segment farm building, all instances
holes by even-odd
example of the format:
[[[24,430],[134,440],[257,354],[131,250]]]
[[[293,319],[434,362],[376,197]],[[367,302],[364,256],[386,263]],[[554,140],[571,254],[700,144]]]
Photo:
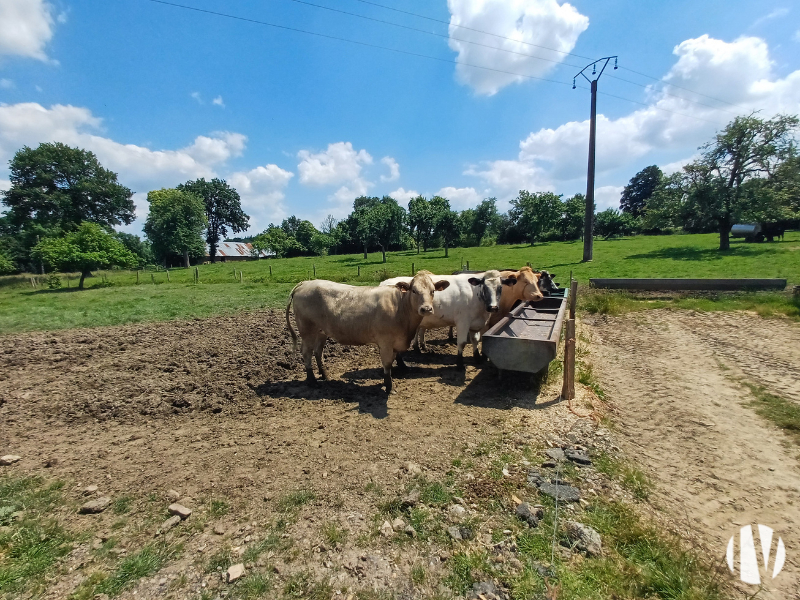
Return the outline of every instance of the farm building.
[[[242,261],[261,258],[268,258],[274,256],[274,253],[263,251],[257,252],[250,243],[229,241],[221,242],[216,251],[216,259],[222,262],[235,261]],[[210,249],[206,245],[206,258],[210,261]]]

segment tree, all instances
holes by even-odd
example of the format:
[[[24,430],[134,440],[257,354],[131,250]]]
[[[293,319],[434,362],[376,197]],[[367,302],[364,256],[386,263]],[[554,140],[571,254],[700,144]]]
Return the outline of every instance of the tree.
[[[462,233],[461,226],[461,220],[458,213],[449,209],[449,202],[444,198],[447,208],[440,215],[437,221],[436,228],[436,232],[441,237],[445,250],[445,258],[449,257],[449,247],[453,246],[460,238]]]
[[[551,192],[541,192],[531,193],[522,189],[517,197],[510,202],[512,206],[509,213],[518,224],[521,230],[525,232],[532,246],[543,234],[554,227],[562,213],[562,204],[559,196]]]
[[[374,243],[376,236],[375,221],[372,215],[372,209],[381,201],[376,197],[370,197],[362,196],[354,199],[354,209],[350,216],[353,232],[355,237],[363,247],[365,261],[368,256],[368,248],[369,244]]]
[[[16,268],[13,262],[9,256],[7,256],[0,248],[0,275],[4,275],[9,274],[16,272]]]
[[[638,218],[643,212],[646,202],[652,195],[663,178],[663,174],[657,165],[651,165],[643,169],[634,176],[623,190],[620,201],[620,208],[623,212],[631,215]]]
[[[392,244],[399,244],[402,240],[406,218],[406,211],[392,197],[384,196],[370,208],[367,217],[372,236],[382,252],[382,262],[386,264],[386,252]]]
[[[800,122],[796,116],[778,115],[768,120],[763,120],[751,115],[744,117],[737,117],[721,132],[716,135],[714,140],[702,146],[704,153],[698,161],[686,166],[684,170],[693,182],[699,182],[703,192],[697,200],[702,206],[717,222],[720,238],[720,250],[728,250],[730,246],[729,236],[731,227],[746,211],[748,204],[747,183],[758,178],[770,179],[784,162],[796,156],[794,134]],[[772,196],[773,201],[781,202],[782,196],[778,194]]]
[[[24,227],[32,223],[49,228],[58,228],[64,231],[74,231],[84,220],[108,226],[131,223],[135,216],[131,190],[118,183],[116,174],[102,167],[92,152],[57,143],[41,143],[36,149],[25,146],[16,153],[10,162],[10,189],[3,192],[3,203],[10,208],[7,215],[13,226]]]
[[[498,211],[496,205],[497,199],[493,197],[483,200],[474,210],[473,218],[471,220],[469,233],[473,236],[479,246],[485,235],[492,231],[498,216]]]
[[[609,208],[595,215],[594,233],[608,239],[615,236],[625,235],[630,230],[630,224],[626,219],[626,215],[613,208]]]
[[[266,230],[254,238],[252,242],[253,247],[260,251],[273,252],[277,258],[285,257],[300,251],[301,248],[296,239],[288,234],[280,227],[270,224]]]
[[[315,251],[312,248],[312,240],[314,236],[319,235],[319,232],[310,221],[304,220],[299,222],[294,236],[298,243],[302,248],[304,252],[311,253]]]
[[[417,247],[417,255],[420,251],[420,246],[424,241],[427,251],[427,241],[431,236],[434,225],[429,202],[424,196],[420,195],[409,200],[408,209],[408,223],[411,235],[414,239]]]
[[[209,247],[209,254],[211,262],[216,262],[216,250],[220,241],[224,241],[230,226],[232,233],[238,233],[247,229],[249,222],[249,216],[242,210],[240,197],[237,191],[228,185],[226,181],[216,178],[208,182],[203,178],[193,181],[189,181],[178,186],[179,190],[190,192],[200,197],[204,202],[207,224],[206,241]]]
[[[584,195],[579,193],[569,198],[563,202],[562,213],[558,225],[559,232],[563,240],[573,240],[580,239],[583,234],[584,226],[586,199]]]
[[[81,275],[78,289],[84,290],[84,279],[95,269],[117,267],[134,268],[138,263],[137,257],[112,235],[95,223],[84,222],[75,230],[62,237],[46,238],[40,241],[32,250],[32,255],[53,269],[61,271],[79,271]]]
[[[183,263],[186,268],[190,267],[189,257],[201,257],[205,255],[205,246],[202,235],[207,226],[204,203],[200,197],[190,192],[176,189],[163,189],[149,192],[147,198],[150,204],[149,213],[143,229],[152,246],[154,254],[164,261],[171,255],[178,254],[183,256]]]
[[[331,236],[317,231],[312,237],[309,244],[309,250],[319,256],[324,256],[328,254],[329,250],[333,245],[333,241]]]
[[[138,257],[139,261],[139,266],[143,266],[149,263],[154,263],[154,258],[151,246],[147,241],[144,241],[136,235],[123,232],[115,232],[114,235],[128,250]]]

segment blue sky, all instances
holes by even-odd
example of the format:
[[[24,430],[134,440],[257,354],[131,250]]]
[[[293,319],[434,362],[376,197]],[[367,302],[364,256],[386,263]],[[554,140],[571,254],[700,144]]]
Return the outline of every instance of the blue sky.
[[[424,19],[357,0],[307,0],[316,4],[438,34],[430,35],[289,0],[178,0],[180,4],[428,56],[435,60],[207,14],[145,0],[87,1],[0,0],[0,188],[8,186],[7,162],[20,146],[55,140],[90,149],[136,193],[138,221],[125,229],[138,233],[146,213],[146,191],[201,177],[223,176],[241,192],[254,232],[293,213],[319,224],[326,215],[346,216],[356,196],[392,194],[405,204],[410,194],[445,194],[457,209],[473,206],[484,197],[496,196],[503,209],[519,189],[550,190],[569,195],[584,191],[590,92],[571,88],[572,76],[593,58],[618,54],[620,70],[606,72],[600,82],[597,195],[599,207],[616,206],[621,188],[640,168],[653,163],[672,171],[694,155],[698,147],[736,115],[759,109],[764,116],[800,110],[800,9],[787,2],[655,1],[457,0],[434,2],[380,0],[376,3],[432,18]],[[556,80],[561,84],[518,77],[489,69]]]

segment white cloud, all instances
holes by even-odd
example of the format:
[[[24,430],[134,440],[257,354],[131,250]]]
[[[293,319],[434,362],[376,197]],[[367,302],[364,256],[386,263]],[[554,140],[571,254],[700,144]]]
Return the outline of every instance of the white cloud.
[[[3,0],[0,4],[0,55],[12,55],[28,57],[44,61],[49,60],[44,49],[53,36],[53,26],[52,7],[43,0]]]
[[[105,167],[119,174],[120,181],[136,192],[134,198],[137,208],[137,222],[123,229],[137,233],[147,212],[146,191],[162,187],[171,187],[190,179],[219,176],[228,160],[241,155],[246,148],[247,136],[233,132],[214,132],[196,137],[188,146],[175,150],[154,150],[134,144],[123,144],[102,135],[102,120],[85,108],[66,105],[56,105],[46,108],[37,103],[21,103],[13,105],[0,104],[0,177],[7,174],[5,166],[16,151],[24,145],[34,147],[43,142],[59,142],[93,151]],[[247,210],[252,211],[254,228],[266,224],[270,218],[282,216],[283,191],[294,174],[272,164],[250,170],[228,174],[231,184],[239,190]]]
[[[462,210],[474,207],[484,198],[472,187],[468,187],[458,188],[450,186],[441,188],[435,195],[446,198],[450,201],[450,205],[453,210]]]
[[[225,104],[222,97],[218,96],[213,99],[212,104],[225,108]]]
[[[244,211],[250,216],[250,231],[260,232],[271,222],[277,221],[287,216],[283,201],[285,197],[285,189],[294,174],[273,164],[268,164],[245,172],[235,172],[228,176],[227,180],[240,194]]]
[[[408,201],[412,198],[416,197],[420,195],[416,190],[406,190],[402,187],[401,187],[389,193],[388,195],[396,200],[399,204],[403,205],[407,205]]]
[[[0,89],[11,89],[15,87],[15,83],[11,80],[6,78],[2,78],[1,80],[0,78]]]
[[[785,7],[777,8],[753,22],[750,28],[755,28],[762,24],[771,20],[785,16],[790,13],[790,9]]]
[[[204,103],[202,99],[201,95],[199,92],[195,91],[190,94],[190,97],[197,101],[200,105]]]
[[[387,156],[380,160],[384,164],[389,168],[389,175],[385,176],[381,174],[380,180],[383,182],[390,182],[398,180],[400,176],[399,165],[394,158]]]
[[[793,40],[797,42],[800,42],[800,29],[799,29],[794,33],[793,38]]]
[[[355,151],[350,142],[339,142],[329,144],[327,150],[317,153],[313,153],[307,150],[301,150],[297,156],[300,160],[298,171],[300,175],[300,183],[307,186],[318,187],[341,184],[359,179],[363,166],[372,164],[373,160],[369,153],[364,150]]]
[[[524,77],[465,66],[469,64],[536,76],[544,76],[559,62],[573,49],[580,34],[588,28],[589,20],[568,3],[560,3],[556,0],[447,0],[451,16],[449,30],[449,47],[458,53],[456,75],[459,82],[470,86],[479,94],[493,95],[510,83],[525,81]],[[492,38],[471,29],[493,32],[509,39]],[[501,48],[518,54],[468,43],[463,40]],[[532,46],[528,44],[552,48],[562,52],[555,52]],[[539,59],[524,55],[537,55]]]
[[[618,169],[631,167],[652,153],[663,151],[683,151],[688,156],[738,115],[761,109],[761,115],[768,118],[779,112],[800,113],[800,69],[781,79],[775,77],[766,42],[756,37],[742,37],[730,43],[704,36],[682,42],[673,50],[678,59],[662,80],[664,85],[650,90],[650,100],[647,106],[615,119],[598,114],[596,166],[598,179]],[[584,187],[588,146],[588,121],[572,121],[553,128],[544,128],[529,134],[520,144],[517,159],[490,161],[467,169],[466,174],[476,176],[489,185],[498,197],[513,196],[520,189],[572,191]],[[721,103],[709,98],[690,94],[683,87],[726,101]],[[688,96],[707,106],[686,101]]]
[[[620,196],[625,186],[603,186],[595,188],[595,211],[600,212],[609,208],[619,209]]]

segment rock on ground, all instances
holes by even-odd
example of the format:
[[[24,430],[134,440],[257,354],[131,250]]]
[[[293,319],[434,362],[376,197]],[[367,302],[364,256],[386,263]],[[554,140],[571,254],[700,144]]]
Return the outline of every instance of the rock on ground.
[[[179,516],[182,519],[186,519],[192,514],[192,510],[180,504],[175,503],[168,506],[170,514]]]
[[[110,497],[103,497],[90,501],[84,504],[79,510],[79,514],[96,514],[101,513],[108,508],[111,502]]]
[[[516,508],[516,513],[517,517],[526,522],[532,527],[536,527],[543,514],[543,510],[540,508],[535,508],[526,502],[522,502]]]
[[[586,552],[590,555],[595,556],[600,555],[602,547],[600,534],[597,531],[590,527],[575,521],[566,521],[564,525],[568,535],[575,544],[578,549]]]
[[[231,583],[241,578],[245,573],[245,568],[242,563],[238,563],[229,567],[226,573],[225,578],[227,583]]]
[[[21,456],[15,455],[5,455],[0,458],[0,466],[8,466],[13,464],[21,460]]]

